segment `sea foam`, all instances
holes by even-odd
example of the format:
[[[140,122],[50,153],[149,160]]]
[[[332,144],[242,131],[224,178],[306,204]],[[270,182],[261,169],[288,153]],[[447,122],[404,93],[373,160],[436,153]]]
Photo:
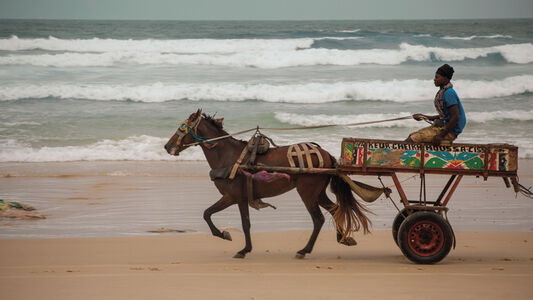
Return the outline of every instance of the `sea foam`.
[[[500,38],[505,39],[509,39],[513,38],[513,37],[509,35],[505,35],[497,34],[498,35],[483,36],[471,35],[473,36],[464,37],[446,36],[442,37],[442,39],[455,40],[465,40],[482,39],[496,39]]]
[[[123,40],[117,39],[102,39],[98,38],[86,39],[60,39],[51,36],[47,38],[22,39],[12,35],[9,39],[0,39],[0,50],[10,51],[31,50],[36,50],[82,52],[118,52],[122,51],[160,53],[232,53],[246,51],[255,51],[267,49],[276,50],[290,50],[302,48],[309,48],[315,40],[311,38],[285,39],[179,39],[175,40],[149,39],[138,40],[130,39]]]
[[[293,125],[309,126],[328,125],[338,124],[339,125],[375,121],[399,118],[401,117],[410,116],[415,113],[421,112],[405,112],[382,114],[384,113],[374,114],[362,114],[336,115],[316,114],[316,115],[276,112],[274,117],[279,121]],[[468,112],[467,117],[469,123],[483,123],[493,121],[500,121],[504,120],[517,121],[533,121],[533,111],[511,110],[509,111],[477,112]],[[395,121],[380,123],[361,125],[357,127],[420,127],[420,123],[409,119],[407,120]],[[424,112],[433,116],[436,112]]]
[[[168,139],[143,135],[141,136],[135,136],[122,140],[102,140],[92,144],[81,146],[72,146],[54,147],[48,146],[37,148],[32,147],[13,140],[9,140],[0,147],[0,162],[48,162],[79,161],[100,161],[135,160],[171,160],[175,158],[166,153],[163,146]],[[203,154],[199,148],[185,150],[181,155],[181,159],[186,160],[205,160]]]
[[[0,144],[0,162],[57,162],[80,161],[170,161],[174,160],[195,161],[205,161],[205,157],[200,147],[191,147],[181,152],[179,156],[171,156],[162,148],[168,138],[164,138],[142,135],[144,136],[134,136],[121,140],[103,140],[87,145],[54,147],[50,146],[40,147],[34,147],[12,140]],[[326,136],[314,137],[298,135],[281,137],[269,132],[269,136],[275,140],[277,144],[284,145],[301,141],[311,141],[318,142],[324,149],[337,156],[340,150],[340,143],[343,137],[340,133]],[[527,140],[506,140],[520,147],[519,158],[533,158],[533,143]],[[478,140],[474,138],[466,139],[462,138],[460,142],[477,143],[499,143],[503,141],[490,137],[484,137]],[[387,134],[379,138],[398,140],[398,135],[392,132]],[[357,136],[356,130],[351,136]],[[412,121],[405,121],[416,123]]]
[[[279,112],[275,112],[275,118],[279,121],[293,125],[308,126],[331,125],[339,125],[375,121],[399,118],[402,117],[411,116],[413,113],[406,112],[383,114],[368,114],[346,115],[336,115],[318,114],[314,115]],[[357,127],[418,127],[417,121],[412,120],[405,120],[371,124],[360,125]]]
[[[280,85],[266,84],[247,84],[227,82],[217,83],[164,84],[159,82],[146,85],[67,84],[19,85],[10,85],[0,86],[0,100],[35,99],[40,99],[49,97],[67,99],[83,99],[107,101],[112,100],[130,100],[142,102],[160,102],[184,99],[194,101],[204,100],[231,101],[259,100],[269,102],[308,103],[324,103],[340,101],[379,100],[401,102],[419,101],[432,99],[436,92],[433,83],[429,80],[407,79],[409,80],[339,82],[329,83],[313,83]],[[461,99],[473,99],[501,97],[529,92],[533,92],[533,75],[520,75],[492,81],[481,81],[459,80],[453,82]]]
[[[0,50],[15,52],[0,57],[0,65],[11,65],[26,64],[40,66],[68,67],[77,66],[109,66],[117,64],[133,64],[178,65],[182,64],[199,65],[211,65],[237,67],[251,67],[268,69],[303,66],[326,65],[351,66],[364,64],[397,65],[410,61],[459,61],[486,57],[490,54],[500,54],[508,63],[525,64],[533,62],[533,56],[526,53],[533,53],[533,44],[529,43],[504,45],[481,48],[453,48],[431,47],[402,43],[395,49],[363,49],[349,50],[313,48],[313,44],[316,40],[331,39],[357,39],[361,37],[334,37],[287,39],[241,39],[223,40],[209,39],[187,40],[117,40],[111,39],[63,40],[54,38],[42,39],[20,39],[12,37],[8,39],[0,39]],[[18,54],[18,50],[32,50],[39,49],[55,52],[43,54]]]

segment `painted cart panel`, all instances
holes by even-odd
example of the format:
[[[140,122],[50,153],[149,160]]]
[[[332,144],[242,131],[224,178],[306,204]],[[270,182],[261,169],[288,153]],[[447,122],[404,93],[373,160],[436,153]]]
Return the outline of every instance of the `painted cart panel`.
[[[344,138],[342,142],[341,167],[380,168],[394,169],[408,171],[429,170],[439,170],[444,171],[461,170],[477,172],[517,172],[517,146],[505,144],[457,144],[434,146],[430,144],[412,143],[399,141]]]

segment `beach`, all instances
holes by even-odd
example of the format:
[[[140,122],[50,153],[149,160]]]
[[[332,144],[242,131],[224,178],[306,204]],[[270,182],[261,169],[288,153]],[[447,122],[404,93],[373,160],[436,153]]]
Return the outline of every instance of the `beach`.
[[[234,240],[230,242],[204,234],[162,236],[158,237],[38,239],[0,240],[2,255],[0,266],[0,286],[3,299],[272,299],[450,299],[530,299],[533,292],[531,281],[533,277],[533,232],[498,232],[456,231],[458,245],[444,261],[435,265],[415,265],[403,257],[390,236],[390,231],[377,231],[370,235],[358,237],[359,244],[353,248],[337,245],[332,231],[321,232],[313,253],[303,260],[294,259],[294,254],[306,242],[310,231],[285,231],[253,234],[254,250],[244,259],[230,258],[243,244],[242,235],[232,232]]]
[[[123,237],[151,234],[147,232],[163,228],[185,231],[189,233],[211,233],[202,217],[205,209],[220,199],[221,195],[209,178],[209,167],[205,161],[194,162],[177,160],[172,162],[144,161],[57,162],[37,163],[0,163],[0,199],[24,203],[36,207],[47,219],[31,222],[7,219],[0,220],[0,239],[21,238]],[[448,217],[455,230],[533,231],[533,221],[531,217],[533,201],[519,195],[515,197],[514,190],[506,188],[501,178],[492,176],[485,181],[474,176],[465,176],[450,202]],[[292,191],[267,200],[278,209],[266,208],[259,211],[250,208],[252,231],[259,232],[294,230],[311,230],[312,221],[296,191]],[[390,230],[397,211],[391,200],[383,196],[366,206],[374,213],[370,216],[374,230]],[[214,215],[212,220],[221,227],[241,229],[240,215],[237,207],[233,206]],[[410,200],[419,198],[419,178],[417,174],[397,174]],[[448,180],[448,176],[432,175],[426,179],[428,200],[436,198]],[[518,174],[522,185],[529,186],[533,183],[533,160],[519,159]],[[391,177],[382,177],[384,185],[393,189],[391,197],[396,205],[401,205]],[[355,176],[354,179],[381,188],[381,182],[374,176]],[[328,214],[323,229],[335,229]],[[335,196],[328,191],[329,198],[335,200]]]
[[[220,196],[207,176],[208,168],[205,162],[66,162],[60,163],[0,163],[0,185],[4,199],[28,203],[47,216],[46,220],[2,220],[0,224],[0,288],[4,299],[145,299],[149,297],[160,299],[329,299],[333,298],[424,299],[430,298],[487,299],[529,299],[533,291],[530,283],[533,278],[533,222],[529,216],[533,209],[533,202],[506,188],[500,178],[491,178],[485,183],[482,178],[465,177],[451,202],[448,216],[456,234],[457,245],[443,261],[434,265],[416,265],[405,258],[391,237],[390,227],[396,211],[391,203],[382,198],[367,206],[377,215],[371,216],[375,228],[370,235],[354,234],[359,245],[348,247],[337,244],[329,215],[313,251],[303,260],[294,259],[295,253],[304,246],[311,232],[312,223],[296,193],[292,192],[269,200],[278,210],[251,211],[253,251],[244,259],[232,259],[233,255],[245,245],[236,206],[214,216],[215,224],[233,234],[231,242],[211,236],[201,213]],[[519,175],[522,183],[528,186],[533,180],[533,161],[519,160]],[[437,194],[448,178],[436,175],[436,179],[428,178],[428,196]],[[407,195],[416,195],[418,182],[402,174]],[[149,233],[160,228],[180,230],[185,232]],[[356,177],[355,179],[376,184],[375,177]],[[399,200],[395,192],[392,199]]]
[[[435,115],[434,99],[437,89],[432,80],[439,65],[450,64],[455,70],[452,81],[467,116],[467,124],[455,143],[476,144],[511,144],[518,147],[518,177],[525,187],[533,185],[533,58],[533,35],[531,31],[533,19],[252,21],[74,20],[0,19],[0,195],[2,211],[13,201],[32,206],[44,219],[26,220],[0,217],[0,299],[429,299],[531,299],[533,295],[533,201],[506,188],[502,179],[464,176],[448,205],[447,217],[455,233],[457,245],[439,264],[418,266],[405,258],[392,239],[391,228],[400,202],[391,177],[353,176],[355,180],[378,187],[393,187],[392,200],[383,196],[366,206],[371,212],[371,234],[354,233],[358,245],[350,247],[337,244],[331,216],[323,210],[326,219],[313,251],[302,260],[293,258],[311,236],[312,221],[296,190],[267,200],[277,208],[250,209],[253,250],[244,260],[231,257],[244,246],[239,208],[231,207],[212,216],[217,227],[232,234],[232,242],[213,237],[203,217],[204,210],[222,197],[208,176],[210,169],[200,147],[190,147],[173,158],[162,148],[184,120],[199,109],[211,118],[224,119],[223,127],[228,133],[245,132],[234,137],[247,142],[257,127],[279,146],[314,141],[338,160],[344,137],[392,140],[401,140],[428,124],[408,118],[416,113]],[[397,174],[409,200],[419,200],[419,174]],[[436,199],[450,176],[432,174],[426,177],[427,199]],[[285,130],[308,125],[314,130]]]

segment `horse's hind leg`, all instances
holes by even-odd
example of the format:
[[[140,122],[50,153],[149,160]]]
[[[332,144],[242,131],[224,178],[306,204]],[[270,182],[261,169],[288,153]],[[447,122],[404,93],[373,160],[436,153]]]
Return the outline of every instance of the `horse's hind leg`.
[[[208,225],[213,235],[221,238],[227,240],[232,240],[230,233],[226,231],[221,232],[214,224],[211,219],[211,216],[215,213],[219,212],[236,203],[232,198],[225,194],[221,199],[211,206],[204,211],[204,218]]]
[[[304,183],[302,179],[300,179],[297,186],[297,190],[301,197],[306,207],[312,218],[313,224],[313,231],[307,244],[304,248],[297,252],[296,257],[300,259],[304,258],[307,253],[311,253],[317,238],[325,219],[318,205],[318,198],[319,190],[316,189],[321,185],[316,183],[316,176],[311,180],[304,180],[309,182]],[[314,178],[314,182],[312,181]]]
[[[326,189],[325,189],[320,193],[319,198],[319,205],[328,211],[333,216],[336,207],[335,203],[331,201],[328,197],[326,193]],[[356,240],[352,237],[346,237],[343,241],[342,239],[343,233],[341,229],[337,228],[337,242],[344,245],[351,246],[357,245],[357,244]]]
[[[252,248],[250,232],[250,227],[251,227],[249,215],[249,208],[248,199],[241,199],[238,204],[241,217],[242,226],[245,237],[245,247],[234,255],[234,258],[244,258],[247,253],[251,252]]]

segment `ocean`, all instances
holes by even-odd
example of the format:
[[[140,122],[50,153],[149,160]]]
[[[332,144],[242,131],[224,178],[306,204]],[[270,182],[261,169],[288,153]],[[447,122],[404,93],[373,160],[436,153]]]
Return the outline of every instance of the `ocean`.
[[[466,111],[468,122],[463,134],[456,141],[462,143],[506,143],[518,145],[520,158],[533,158],[533,19],[519,20],[338,21],[86,21],[64,20],[0,20],[0,162],[114,161],[131,160],[205,160],[198,146],[188,149],[177,158],[168,155],[162,147],[176,129],[178,124],[199,108],[208,114],[224,118],[225,130],[233,132],[256,127],[287,127],[307,125],[340,124],[396,118],[418,113],[435,114],[433,98],[437,90],[432,81],[436,69],[446,62],[455,68],[453,83]],[[343,137],[352,137],[403,140],[413,131],[425,126],[424,122],[406,120],[358,127],[338,127],[301,131],[264,131],[280,145],[306,141],[316,142],[336,156],[340,156],[340,143]],[[238,137],[248,141],[250,133]]]

